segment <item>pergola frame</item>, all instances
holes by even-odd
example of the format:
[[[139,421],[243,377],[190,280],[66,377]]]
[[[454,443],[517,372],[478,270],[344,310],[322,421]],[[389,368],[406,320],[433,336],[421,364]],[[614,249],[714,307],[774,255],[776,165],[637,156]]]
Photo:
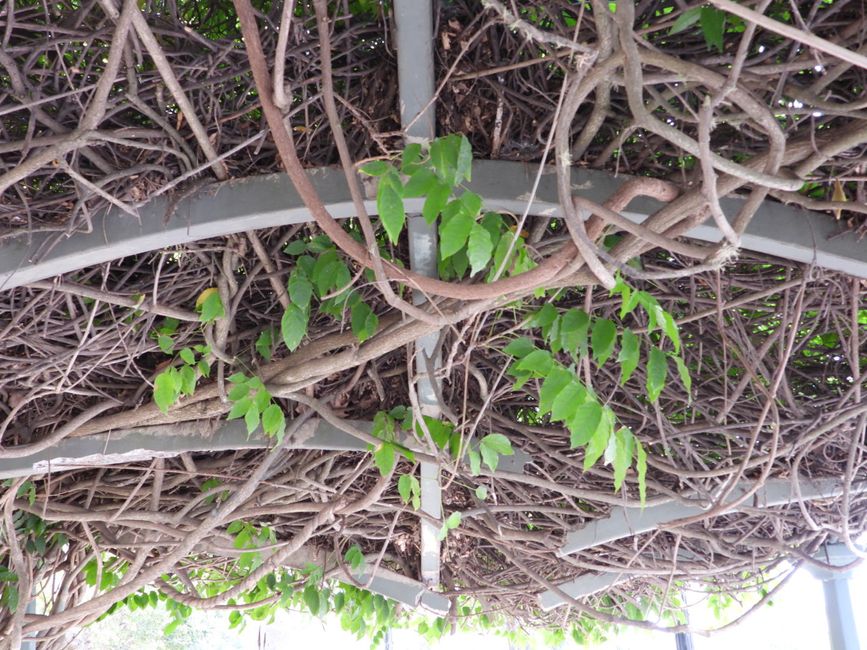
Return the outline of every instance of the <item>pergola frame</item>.
[[[60,240],[44,233],[7,238],[0,246],[0,289],[12,289],[122,257],[245,231],[312,221],[307,209],[285,175],[277,174],[213,184],[173,206],[163,196],[140,207],[138,222],[114,209],[94,218],[91,233],[77,232]],[[226,423],[214,432],[169,432],[166,427],[153,427],[65,440],[49,450],[18,459],[0,459],[0,478],[98,463],[107,464],[196,451],[216,451],[267,446],[268,441],[258,435],[248,439],[239,423]],[[744,249],[867,278],[867,249],[852,233],[840,234],[838,225],[827,215],[765,201],[741,237]],[[401,116],[408,140],[429,139],[435,135],[431,1],[397,0],[395,6],[397,29]],[[481,161],[475,164],[470,188],[481,195],[489,209],[561,217],[554,174],[544,169],[537,189],[533,192],[538,166],[515,162]],[[701,511],[701,506],[672,503],[634,513],[615,508],[608,520],[598,521],[570,534],[560,553],[567,554],[621,537],[647,531]],[[374,576],[369,588],[413,606],[426,603],[435,611],[443,609],[442,598],[428,589],[438,587],[440,553],[433,523],[422,522],[422,584],[400,577]],[[350,218],[355,214],[342,170],[322,168],[307,172],[331,214],[337,218]],[[421,219],[409,219],[410,257],[415,271],[436,276],[436,230]],[[572,188],[600,204],[627,179],[602,172],[572,168]],[[423,357],[435,348],[436,332],[416,342],[419,402],[427,415],[438,415],[438,405]],[[319,421],[314,432],[298,448],[365,450],[368,445]],[[439,467],[422,462],[422,511],[434,519],[441,517]],[[562,587],[572,598],[590,594],[629,578],[623,575],[588,575]],[[638,224],[662,206],[650,199],[638,199],[622,214]],[[762,488],[765,506],[788,502],[787,486],[771,484]],[[722,233],[709,222],[690,230],[688,237],[711,242],[719,241]],[[802,499],[818,498],[843,488],[824,484],[802,495]],[[720,202],[729,219],[739,212],[740,199],[728,197]],[[834,649],[852,649],[851,635],[835,634]],[[559,595],[547,593],[540,600],[544,609],[564,603]],[[515,456],[504,469],[519,472],[527,458]],[[406,199],[406,212],[421,212],[422,199]],[[829,596],[829,618],[841,616],[842,607],[832,607]],[[375,200],[364,202],[369,214],[376,214]],[[837,602],[844,602],[835,583]],[[867,486],[860,484],[851,488],[862,492]]]

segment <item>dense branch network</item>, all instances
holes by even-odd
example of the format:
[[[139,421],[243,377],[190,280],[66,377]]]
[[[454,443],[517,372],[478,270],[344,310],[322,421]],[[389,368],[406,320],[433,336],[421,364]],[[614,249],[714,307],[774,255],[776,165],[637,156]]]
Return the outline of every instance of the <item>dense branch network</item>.
[[[462,523],[443,542],[443,591],[455,600],[451,621],[480,614],[591,634],[596,622],[679,625],[680,588],[735,593],[770,586],[794,562],[812,562],[823,542],[851,539],[867,527],[864,493],[764,509],[748,500],[737,510],[605,544],[561,559],[564,534],[606,517],[614,506],[638,499],[638,477],[630,472],[619,495],[608,464],[586,470],[565,429],[538,415],[541,380],[514,387],[505,346],[519,334],[542,346],[546,333],[536,316],[546,303],[586,312],[643,333],[645,317],[622,317],[606,285],[618,271],[677,319],[692,390],[672,378],[655,402],[643,398],[648,369],[640,366],[624,385],[613,368],[582,356],[576,371],[648,451],[647,503],[696,495],[712,503],[737,483],[792,482],[838,476],[847,487],[864,480],[865,284],[859,279],[733,251],[760,203],[768,197],[837,213],[841,230],[863,231],[864,70],[728,14],[715,47],[713,33],[695,26],[671,33],[689,11],[667,2],[643,2],[611,12],[596,0],[579,13],[572,3],[449,3],[437,8],[438,129],[466,134],[477,158],[554,161],[564,218],[505,216],[536,266],[492,284],[451,279],[427,282],[401,270],[409,260],[405,239],[390,243],[363,218],[344,230],[314,213],[317,223],[240,234],[127,258],[0,294],[0,460],[75,436],[143,426],[211,427],[231,410],[225,380],[235,369],[262,378],[291,422],[322,418],[343,426],[413,402],[416,377],[407,345],[442,326],[441,408],[461,438],[502,432],[533,460],[521,475],[488,469],[479,476],[435,446],[425,451],[448,468],[444,510],[462,512]],[[353,10],[318,2],[330,15],[330,55],[323,64],[314,7],[299,1],[288,23],[278,2],[267,9],[231,2],[105,2],[86,4],[16,2],[0,14],[0,235],[5,241],[44,229],[62,235],[89,230],[92,216],[111,206],[125,219],[161,193],[175,203],[203,185],[225,179],[339,162],[334,128],[342,130],[351,162],[394,156],[401,148],[391,17],[382,5]],[[402,500],[393,478],[415,469],[406,458],[384,477],[369,454],[296,449],[291,428],[280,451],[189,455],[12,481],[4,487],[0,566],[4,594],[40,589],[49,603],[45,614],[24,614],[23,607],[0,609],[0,631],[14,643],[22,633],[40,632],[44,647],[62,647],[64,629],[95,620],[122,600],[163,599],[182,620],[185,607],[232,608],[248,613],[300,602],[307,587],[329,576],[354,584],[345,553],[356,545],[370,563],[417,579],[420,514]],[[279,332],[287,281],[300,262],[285,249],[295,241],[314,252],[331,250],[328,227],[356,292],[378,316],[378,330],[360,344],[341,309],[313,310],[305,342],[293,352],[269,342],[264,356],[258,343],[264,330]],[[758,3],[766,16],[855,51],[865,24],[859,4],[847,2]],[[572,194],[568,173],[571,164],[636,174],[633,193],[657,195],[666,205],[637,229],[619,215],[629,201],[617,195],[600,207]],[[165,414],[152,402],[154,377],[171,363],[154,334],[168,327],[176,349],[207,344],[215,374]],[[538,593],[589,572],[628,574],[634,579],[550,612],[539,611]],[[195,308],[204,291],[216,287],[227,316],[203,327]],[[718,247],[701,246],[678,237],[708,218],[725,234]],[[749,194],[730,228],[716,201],[735,191]],[[285,35],[284,90],[263,96]],[[408,286],[422,287],[436,306],[421,317],[410,307]],[[303,572],[310,560],[321,565],[322,575]],[[584,228],[577,210],[594,214]],[[255,34],[262,54],[248,50]]]

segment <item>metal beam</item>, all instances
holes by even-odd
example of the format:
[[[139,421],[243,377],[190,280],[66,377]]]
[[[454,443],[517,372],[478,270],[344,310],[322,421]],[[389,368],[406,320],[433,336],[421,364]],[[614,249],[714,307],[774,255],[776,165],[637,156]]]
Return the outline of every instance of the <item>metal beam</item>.
[[[397,47],[400,112],[407,142],[428,142],[435,137],[433,23],[433,10],[431,0],[396,0],[394,4]],[[415,341],[415,363],[418,379],[416,386],[421,414],[438,419],[441,415],[431,371],[439,367],[441,361],[436,353],[439,332],[433,332]],[[411,269],[429,277],[438,277],[438,246],[436,225],[428,223],[420,216],[410,216],[407,226]],[[440,582],[440,545],[437,525],[422,519],[420,532],[421,576],[428,587],[437,587]],[[420,467],[421,510],[435,520],[442,520],[442,500],[439,464],[421,462]],[[423,304],[427,298],[420,292],[414,292],[414,303]]]
[[[450,608],[450,602],[448,598],[427,589],[423,583],[398,573],[380,565],[376,566],[376,556],[367,556],[364,565],[352,573],[353,579],[368,590],[396,601],[412,608],[421,607],[439,616],[447,614]],[[333,579],[347,582],[343,567],[335,565],[334,555],[306,545],[292,554],[283,564],[301,570],[312,564],[324,568],[326,579]]]
[[[159,457],[173,457],[183,453],[216,452],[246,449],[260,449],[273,447],[274,441],[260,433],[248,434],[242,421],[232,421],[213,424],[199,422],[134,428],[78,438],[67,438],[52,447],[22,458],[0,458],[0,479],[21,477],[80,468],[108,466],[114,464],[140,462]],[[312,419],[303,425],[289,445],[288,449],[315,449],[339,451],[366,451],[368,444],[322,420]],[[505,471],[522,472],[524,465],[530,461],[529,455],[517,449],[515,455],[501,457],[500,464]],[[372,431],[372,423],[368,421],[352,421],[353,425],[368,433]],[[419,449],[417,441],[407,440],[408,446]]]
[[[703,505],[669,503],[636,512],[636,508],[614,508],[609,518],[592,523],[581,530],[568,534],[564,545],[557,553],[562,556],[577,552],[618,539],[652,530],[661,524],[697,514],[705,510]],[[627,571],[613,571],[609,573],[587,573],[569,582],[558,585],[558,589],[573,598],[581,598],[629,581],[636,577]],[[792,491],[790,480],[774,479],[766,483],[748,504],[743,504],[726,512],[756,508],[771,507],[799,501]],[[833,479],[801,480],[801,501],[840,497],[844,491],[840,479]],[[567,600],[554,590],[548,590],[539,595],[540,606],[546,611],[567,604]],[[834,599],[833,608],[846,607],[842,586],[830,587],[826,585],[826,598]],[[855,560],[851,555],[840,555],[837,545],[827,547],[835,553],[830,559],[818,555],[818,559],[838,565],[843,565]],[[810,567],[822,580],[830,580],[842,577],[839,572],[824,571]],[[743,483],[728,497],[727,502],[732,503],[749,488],[749,484]],[[867,493],[867,481],[850,486],[850,494]],[[690,560],[694,558],[681,552],[681,559]],[[847,650],[856,646],[839,646]],[[845,621],[845,615],[839,615],[838,619]],[[829,597],[828,589],[833,592]]]
[[[704,513],[710,504],[697,500],[693,503],[671,502],[642,509],[638,506],[613,508],[607,518],[593,521],[583,528],[568,534],[564,544],[558,552],[561,557],[623,538],[651,531],[663,524]],[[726,512],[753,507],[769,507],[801,501],[839,497],[843,492],[843,486],[839,478],[816,479],[800,479],[800,498],[793,492],[791,480],[785,479],[773,479],[766,482],[746,504],[722,511]],[[754,487],[750,482],[743,482],[732,491],[725,500],[725,504],[732,504]],[[853,494],[867,491],[867,482],[852,485],[851,490]]]
[[[837,571],[814,565],[807,565],[811,573],[822,581],[824,594],[826,614],[832,650],[857,650],[861,648],[849,583],[853,571]],[[851,564],[859,559],[844,543],[826,544],[816,556],[817,560],[830,565],[840,567]]]
[[[57,233],[26,233],[5,239],[0,246],[0,291],[116,259],[208,238],[256,229],[309,221],[311,216],[285,174],[275,174],[216,183],[180,201],[166,222],[169,204],[162,196],[140,208],[138,221],[115,209],[92,218],[93,230],[60,237]],[[744,249],[840,271],[867,279],[867,248],[853,233],[839,234],[839,224],[829,215],[765,201],[759,209],[742,239]],[[482,196],[488,209],[523,212],[537,166],[505,161],[475,161],[471,189]],[[344,176],[339,169],[321,168],[307,171],[332,215],[339,219],[353,216],[354,212]],[[571,174],[574,191],[601,203],[628,178],[598,171],[574,168]],[[560,216],[553,170],[543,175],[530,214]],[[661,206],[650,199],[638,198],[623,215],[639,223]],[[716,242],[721,236],[709,222],[690,231],[689,237]],[[729,197],[721,202],[727,215],[733,218],[743,200]],[[406,199],[407,213],[420,213],[423,199]],[[376,214],[375,200],[364,203],[371,214]]]

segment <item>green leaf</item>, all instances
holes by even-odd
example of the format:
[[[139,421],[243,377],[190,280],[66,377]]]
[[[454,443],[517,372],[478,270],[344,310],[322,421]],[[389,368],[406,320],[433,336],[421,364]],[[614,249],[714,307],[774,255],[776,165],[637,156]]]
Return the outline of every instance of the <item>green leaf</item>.
[[[641,505],[644,506],[646,499],[646,483],[647,461],[647,454],[640,443],[636,438],[635,442],[636,454],[636,467],[640,499]]]
[[[686,365],[682,357],[675,355],[671,355],[676,365],[677,371],[681,381],[686,389],[688,394],[691,396],[692,382],[689,370]]]
[[[458,180],[457,175],[458,171],[457,167],[461,146],[460,136],[453,134],[445,137],[438,138],[432,141],[430,148],[430,157],[431,163],[437,174],[449,187],[454,187]]]
[[[653,346],[650,350],[647,366],[647,370],[646,385],[647,395],[651,402],[656,402],[665,386],[668,369],[667,364],[667,358],[664,352]]]
[[[488,490],[486,486],[480,485],[475,490],[475,494],[477,498],[483,501],[487,498]]]
[[[351,309],[351,324],[352,330],[359,342],[363,342],[373,336],[376,332],[379,324],[379,320],[377,316],[369,306],[365,302],[361,301],[354,304]]]
[[[296,267],[292,272],[289,278],[287,286],[289,295],[291,302],[304,309],[308,307],[310,303],[313,291],[313,285],[300,267]]]
[[[429,189],[422,210],[422,215],[428,224],[433,223],[439,215],[445,208],[449,201],[451,194],[451,187],[438,181],[438,182]]]
[[[296,256],[301,255],[305,251],[307,247],[307,243],[302,239],[297,239],[290,242],[283,248],[283,252],[288,255],[292,256]]]
[[[685,11],[678,17],[669,31],[669,35],[677,34],[687,29],[699,21],[702,9],[701,7],[695,7]]]
[[[550,303],[545,303],[538,311],[534,313],[527,319],[526,324],[527,328],[540,328],[543,336],[547,341],[552,327],[559,315],[559,311]]]
[[[467,454],[468,459],[470,466],[471,475],[476,476],[480,474],[481,470],[481,457],[480,453],[476,450],[472,449],[468,449]]]
[[[573,449],[586,444],[591,440],[599,428],[603,417],[603,408],[599,403],[594,400],[589,400],[582,404],[578,407],[568,424],[568,428],[570,432],[570,444]]]
[[[411,479],[413,478],[411,474],[403,474],[398,481],[398,491],[402,501],[406,504],[409,502],[412,492],[412,484]]]
[[[254,401],[246,411],[244,418],[248,435],[252,434],[258,427],[260,420],[260,410]]]
[[[512,449],[510,441],[502,434],[489,434],[482,439],[479,446],[479,450],[483,461],[492,471],[496,471],[500,455],[511,455],[514,453]]]
[[[621,337],[621,348],[617,360],[621,366],[621,377],[620,384],[623,385],[627,382],[637,367],[640,359],[640,340],[631,330],[625,329]]]
[[[632,460],[633,446],[633,433],[627,428],[622,426],[615,434],[615,451],[613,463],[614,475],[614,488],[615,492],[619,491]]]
[[[408,198],[428,196],[433,189],[441,183],[436,176],[431,170],[424,168],[420,168],[411,175],[403,190],[403,194],[404,198]]]
[[[453,529],[459,527],[461,523],[462,516],[460,511],[456,511],[451,513],[447,519],[446,518],[445,524],[449,529]]]
[[[569,310],[563,315],[560,325],[560,340],[564,349],[574,357],[587,355],[587,333],[589,328],[590,318],[588,314],[582,310],[573,308]]]
[[[482,198],[476,193],[469,191],[464,191],[458,199],[461,211],[462,211],[473,219],[475,220],[481,211],[482,205]]]
[[[393,168],[383,160],[375,160],[364,164],[359,169],[360,172],[370,176],[378,177],[383,175]]]
[[[263,430],[267,435],[277,437],[281,442],[285,431],[286,422],[284,413],[282,409],[279,405],[272,403],[266,408],[262,414],[262,424]]]
[[[585,471],[591,468],[599,459],[604,453],[609,444],[609,440],[613,432],[613,416],[609,409],[604,409],[600,423],[588,443],[585,451],[584,466]]]
[[[404,174],[409,173],[409,171],[412,167],[420,158],[422,154],[422,146],[418,143],[409,143],[405,148],[402,154],[401,161],[401,169]]]
[[[193,352],[189,347],[184,347],[179,353],[180,358],[188,365],[195,365],[195,356]]]
[[[538,407],[541,414],[545,414],[551,411],[554,402],[557,397],[573,380],[573,373],[557,365],[555,365],[544,380],[539,393],[539,400]]]
[[[168,354],[173,354],[174,342],[172,337],[164,334],[157,334],[157,342],[159,347],[163,353]]]
[[[202,323],[209,323],[217,319],[225,316],[225,312],[223,304],[218,291],[216,289],[207,294],[201,304],[200,319]]]
[[[493,250],[493,243],[489,232],[481,224],[474,222],[469,235],[467,253],[469,261],[471,265],[471,276],[484,269],[490,261]]]
[[[273,335],[270,327],[262,331],[259,335],[255,343],[255,349],[265,361],[270,362],[272,357]]]
[[[535,349],[518,362],[515,367],[519,372],[528,372],[540,377],[547,376],[553,365],[553,360],[549,351]]]
[[[591,336],[591,343],[593,350],[594,358],[599,366],[603,365],[613,353],[616,338],[617,330],[615,323],[607,319],[598,319],[593,325]]]
[[[197,380],[196,372],[194,366],[186,365],[179,369],[180,393],[188,396],[194,393]]]
[[[463,179],[471,182],[472,149],[469,140],[461,133],[456,164],[456,181],[459,182]]]
[[[515,358],[521,359],[536,349],[534,345],[530,339],[526,337],[520,337],[510,342],[502,351]]]
[[[726,14],[721,10],[714,7],[703,6],[700,12],[700,25],[707,44],[710,49],[717,48],[719,52],[723,52],[723,43]]]
[[[318,613],[320,604],[319,591],[316,586],[310,584],[305,587],[302,596],[304,601],[312,615],[316,616]]]
[[[392,184],[381,182],[377,194],[377,207],[381,221],[391,242],[395,244],[398,240],[404,225],[406,217],[404,206],[401,196]]]
[[[318,295],[321,297],[327,294],[330,289],[334,286],[339,267],[342,263],[335,251],[330,250],[323,253],[315,260],[310,277],[316,288]]]
[[[373,453],[374,461],[382,476],[388,475],[393,469],[396,461],[395,452],[395,448],[392,443],[382,442]]]
[[[4,598],[6,606],[10,612],[15,612],[18,607],[20,598],[18,587],[10,584],[4,587]]]
[[[289,304],[285,310],[281,322],[281,332],[283,340],[289,350],[294,351],[302,341],[307,329],[308,317],[306,313],[295,304]]]
[[[252,399],[245,397],[236,401],[233,405],[227,417],[228,420],[238,419],[246,415],[247,412],[253,404]]]
[[[461,249],[466,244],[472,228],[475,223],[474,219],[463,211],[459,211],[448,218],[444,218],[439,227],[441,259],[446,259]]]
[[[167,413],[169,408],[178,400],[181,388],[180,376],[175,368],[168,368],[155,377],[154,384],[154,400],[159,409],[164,413]]]
[[[555,399],[552,405],[551,416],[552,421],[568,421],[573,418],[578,408],[587,399],[587,391],[583,385],[573,379],[560,393]]]
[[[485,436],[480,442],[480,446],[487,447],[501,455],[511,455],[514,453],[509,439],[504,434],[494,433]]]
[[[681,342],[679,333],[679,329],[672,315],[666,311],[662,310],[662,329],[665,334],[672,342],[676,354],[680,354]]]
[[[353,544],[347,551],[345,554],[345,560],[355,572],[363,568],[365,561],[364,555],[361,549],[357,544]]]
[[[246,383],[235,385],[230,389],[227,396],[229,400],[235,402],[247,396],[249,392],[249,387]]]

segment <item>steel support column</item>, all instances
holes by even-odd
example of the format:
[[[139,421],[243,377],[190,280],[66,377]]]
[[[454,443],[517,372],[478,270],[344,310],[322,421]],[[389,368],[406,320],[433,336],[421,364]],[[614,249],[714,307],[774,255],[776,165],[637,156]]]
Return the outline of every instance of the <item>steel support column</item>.
[[[401,119],[407,142],[429,142],[435,135],[433,24],[433,13],[431,0],[396,0],[394,4],[397,39],[399,95]],[[421,413],[437,419],[441,414],[430,371],[439,367],[439,359],[435,354],[438,331],[418,339],[415,345],[416,387]],[[438,276],[436,227],[418,216],[411,216],[408,221],[410,265],[413,270],[430,277]],[[438,527],[429,521],[421,520],[421,575],[426,586],[435,587],[440,583],[440,544],[437,538]],[[420,467],[421,511],[437,520],[442,518],[440,471],[437,464],[422,462]],[[416,292],[413,299],[416,304],[425,303],[426,297]]]

